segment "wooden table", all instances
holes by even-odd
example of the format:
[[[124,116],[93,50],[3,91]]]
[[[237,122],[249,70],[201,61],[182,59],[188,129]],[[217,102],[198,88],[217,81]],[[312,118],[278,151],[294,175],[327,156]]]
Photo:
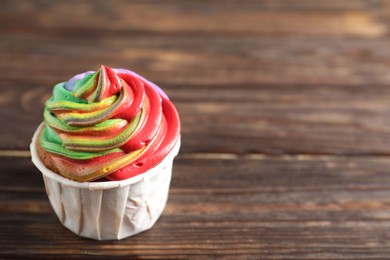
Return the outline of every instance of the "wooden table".
[[[339,0],[191,1],[54,1],[0,0],[0,258],[53,258],[118,257],[148,259],[257,259],[261,258],[362,259],[390,257],[390,1]],[[164,88],[179,109],[182,121],[182,150],[176,159],[168,204],[163,215],[151,230],[121,241],[98,242],[78,237],[60,224],[49,204],[40,173],[31,163],[28,148],[33,132],[42,119],[42,108],[54,85],[82,71],[97,69],[101,64],[132,69]]]

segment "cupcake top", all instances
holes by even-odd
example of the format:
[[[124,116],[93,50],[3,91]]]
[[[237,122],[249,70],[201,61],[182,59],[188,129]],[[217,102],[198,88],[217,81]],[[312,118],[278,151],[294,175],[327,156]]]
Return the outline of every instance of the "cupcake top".
[[[69,81],[60,83],[54,86],[53,95],[45,102],[44,119],[44,126],[41,132],[39,142],[44,151],[48,152],[58,173],[67,178],[81,182],[97,180],[124,180],[147,171],[157,165],[174,147],[180,135],[180,122],[178,114],[174,106],[163,91],[154,84],[131,71],[122,69],[112,69],[102,65],[99,70],[86,72],[72,77]]]

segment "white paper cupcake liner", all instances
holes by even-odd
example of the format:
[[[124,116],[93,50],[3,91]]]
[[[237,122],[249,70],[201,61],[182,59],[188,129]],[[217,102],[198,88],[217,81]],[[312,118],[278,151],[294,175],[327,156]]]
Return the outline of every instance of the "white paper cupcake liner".
[[[173,160],[180,148],[180,137],[174,148],[161,163],[143,174],[121,181],[93,182],[78,182],[67,179],[55,173],[47,168],[40,159],[37,152],[36,143],[42,124],[36,131],[30,145],[32,160],[35,165],[42,173],[48,198],[58,218],[63,225],[76,234],[83,237],[99,240],[119,240],[136,234],[151,228],[163,212],[167,201],[171,177]]]

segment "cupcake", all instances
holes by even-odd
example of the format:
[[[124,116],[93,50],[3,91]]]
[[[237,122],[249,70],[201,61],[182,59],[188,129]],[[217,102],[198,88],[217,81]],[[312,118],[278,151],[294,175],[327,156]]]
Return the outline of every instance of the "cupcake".
[[[69,81],[60,83],[54,86],[52,96],[45,102],[44,121],[36,130],[30,147],[33,162],[42,173],[46,190],[51,204],[61,223],[70,230],[80,236],[100,240],[122,239],[151,228],[161,214],[167,201],[173,161],[180,147],[180,120],[176,109],[165,93],[156,85],[131,71],[123,69],[113,69],[102,65],[97,71],[89,71],[72,77]]]

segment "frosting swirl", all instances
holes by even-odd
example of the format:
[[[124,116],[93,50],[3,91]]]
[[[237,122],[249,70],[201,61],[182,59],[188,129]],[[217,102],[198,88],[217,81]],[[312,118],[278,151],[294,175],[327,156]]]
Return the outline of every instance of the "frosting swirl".
[[[95,72],[87,72],[75,76],[68,81],[55,85],[52,96],[45,102],[44,119],[44,127],[40,135],[40,145],[51,157],[53,163],[61,175],[77,181],[93,181],[104,177],[109,180],[123,180],[142,173],[155,166],[172,150],[178,139],[180,132],[180,122],[178,114],[174,106],[162,90],[157,86],[131,71],[122,69],[112,69],[103,65]]]

